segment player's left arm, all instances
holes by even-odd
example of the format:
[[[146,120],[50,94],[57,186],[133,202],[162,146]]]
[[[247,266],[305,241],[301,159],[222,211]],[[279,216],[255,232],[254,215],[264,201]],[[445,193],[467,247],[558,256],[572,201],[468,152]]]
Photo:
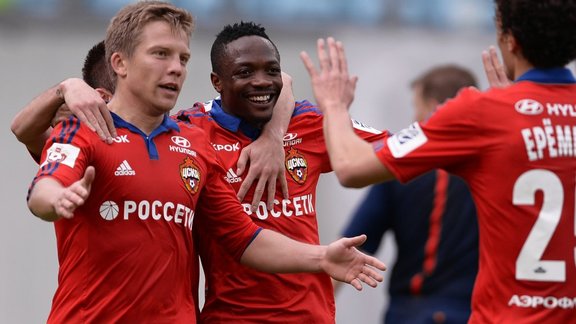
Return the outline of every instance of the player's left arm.
[[[378,259],[360,252],[356,247],[362,244],[366,238],[365,234],[351,238],[342,238],[328,245],[314,245],[298,242],[273,231],[263,229],[245,250],[241,258],[242,263],[259,270],[274,273],[315,272],[325,272],[336,280],[349,283],[358,290],[362,289],[362,282],[374,287],[384,279],[379,270],[386,271],[386,266]]]
[[[280,181],[282,192],[285,199],[289,197],[287,181],[285,176],[283,138],[289,124],[295,106],[292,88],[292,77],[282,71],[283,87],[275,107],[272,119],[266,124],[260,137],[251,144],[243,149],[237,163],[237,174],[240,175],[244,172],[249,159],[250,166],[247,176],[245,177],[237,194],[241,202],[254,182],[257,181],[252,202],[252,211],[257,208],[266,187],[267,190],[267,207],[270,211],[273,207],[277,181]]]
[[[332,167],[341,184],[347,187],[360,187],[394,178],[393,174],[379,161],[371,143],[366,142],[355,133],[348,110],[354,96],[357,78],[349,76],[343,45],[332,38],[327,39],[327,50],[325,40],[319,40],[317,44],[318,55],[320,66],[318,71],[315,67],[307,53],[303,52],[301,57],[311,78],[313,90],[318,105],[324,114],[323,125],[325,139]]]

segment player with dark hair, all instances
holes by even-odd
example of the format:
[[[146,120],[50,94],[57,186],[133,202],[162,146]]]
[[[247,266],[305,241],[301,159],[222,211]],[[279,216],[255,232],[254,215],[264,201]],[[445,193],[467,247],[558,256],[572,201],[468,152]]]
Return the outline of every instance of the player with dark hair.
[[[194,108],[180,112],[178,118],[205,129],[212,143],[219,144],[223,148],[225,144],[236,143],[242,148],[258,138],[262,128],[272,116],[275,94],[282,85],[280,58],[278,50],[262,26],[251,22],[242,22],[227,26],[217,35],[212,47],[212,66],[211,81],[221,97],[205,103],[197,103]],[[204,219],[198,218],[193,228],[206,277],[206,299],[200,318],[206,323],[234,322],[241,323],[335,323],[335,307],[333,290],[330,278],[324,274],[270,274],[250,269],[227,256],[217,238],[202,230]],[[249,202],[253,194],[249,192],[243,201],[244,210],[251,215],[253,221],[261,227],[271,229],[297,240],[314,244],[319,243],[316,209],[316,186],[321,174],[331,171],[322,131],[322,116],[315,105],[305,100],[296,102],[284,141],[285,157],[285,174],[291,195],[291,199],[283,199],[279,191],[273,195],[273,209],[267,209],[263,200],[253,211]],[[234,173],[234,166],[239,157],[239,150],[216,149],[228,172],[225,179],[237,189],[244,180]],[[355,130],[361,137],[371,140],[384,137],[380,132],[355,122]],[[284,83],[284,88],[290,88],[290,84]]]
[[[478,230],[475,207],[468,189],[463,180],[442,170],[432,170],[405,184],[395,181],[373,185],[341,234],[345,237],[351,237],[361,233],[367,233],[367,240],[360,248],[371,255],[376,253],[386,232],[394,233],[397,255],[389,282],[389,305],[383,320],[387,323],[466,323],[470,315],[471,294],[478,267]],[[476,86],[476,78],[466,69],[453,65],[441,65],[428,70],[411,83],[415,121],[424,122],[435,112],[438,106],[454,96],[463,88]]]
[[[109,75],[108,67],[105,60],[105,45],[103,40],[92,47],[89,51],[85,59],[82,71],[83,80],[90,86],[95,89],[101,88],[102,89],[106,89],[111,94],[113,94],[115,90],[115,85],[112,81]],[[109,97],[107,101],[111,100]]]
[[[186,64],[190,56],[189,42],[193,26],[193,17],[186,11],[163,1],[142,1],[122,8],[111,21],[107,31],[105,44],[111,70],[115,75],[116,92],[109,104],[120,141],[108,146],[75,117],[56,125],[43,151],[41,167],[30,188],[28,202],[29,209],[41,219],[54,222],[60,264],[57,289],[48,321],[53,322],[196,323],[196,303],[193,297],[195,253],[192,224],[202,218],[204,225],[200,230],[216,237],[233,259],[263,271],[276,272],[325,272],[360,289],[362,282],[374,286],[383,278],[373,267],[384,270],[384,265],[376,259],[365,255],[355,249],[365,238],[342,239],[328,246],[305,244],[256,225],[248,217],[225,179],[226,172],[201,128],[171,120],[167,115],[176,102],[187,73]]]
[[[304,52],[302,57],[311,76],[314,91],[320,107],[325,113],[325,131],[332,164],[342,185],[357,187],[394,178],[404,182],[434,168],[442,168],[465,179],[472,193],[478,212],[480,248],[479,270],[473,293],[471,323],[574,323],[576,287],[575,219],[576,153],[573,136],[576,129],[574,102],[576,95],[576,80],[566,65],[576,58],[576,0],[495,0],[497,39],[508,78],[515,82],[504,89],[494,88],[484,92],[468,88],[441,107],[426,123],[417,123],[385,140],[367,143],[356,136],[348,123],[350,98],[357,78],[349,76],[342,45],[329,38],[327,54],[323,40],[318,43],[320,71],[316,70],[310,58]]]

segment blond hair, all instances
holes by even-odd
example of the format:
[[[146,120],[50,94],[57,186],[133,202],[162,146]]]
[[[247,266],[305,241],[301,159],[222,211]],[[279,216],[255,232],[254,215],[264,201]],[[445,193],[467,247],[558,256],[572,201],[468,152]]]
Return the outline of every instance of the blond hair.
[[[152,22],[160,21],[168,23],[171,27],[174,33],[184,32],[189,40],[194,28],[194,20],[191,14],[186,10],[163,1],[141,1],[134,4],[128,5],[122,8],[112,19],[107,29],[105,42],[106,54],[106,61],[109,65],[112,54],[117,52],[125,54],[127,57],[131,57],[140,41],[140,37],[143,29],[146,25]],[[110,68],[110,72],[115,83],[117,74]]]

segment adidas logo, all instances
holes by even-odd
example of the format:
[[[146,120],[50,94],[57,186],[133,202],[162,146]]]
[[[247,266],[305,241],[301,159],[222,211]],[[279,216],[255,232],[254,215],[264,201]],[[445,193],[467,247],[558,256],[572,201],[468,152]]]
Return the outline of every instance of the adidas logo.
[[[226,174],[226,177],[223,178],[229,183],[237,183],[242,181],[242,178],[237,175],[232,169],[230,167]]]
[[[114,174],[116,175],[114,176],[133,176],[136,174],[127,161],[128,160],[124,160],[116,170]]]

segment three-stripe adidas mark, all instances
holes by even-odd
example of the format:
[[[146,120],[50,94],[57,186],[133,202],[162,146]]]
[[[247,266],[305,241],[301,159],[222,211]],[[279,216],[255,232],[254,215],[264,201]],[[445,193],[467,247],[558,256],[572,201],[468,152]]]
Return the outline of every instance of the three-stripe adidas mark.
[[[133,176],[136,174],[134,170],[132,169],[127,160],[124,160],[118,167],[115,172],[115,176]]]
[[[229,183],[234,183],[241,182],[242,180],[242,178],[237,175],[230,167],[226,174],[225,180]]]

